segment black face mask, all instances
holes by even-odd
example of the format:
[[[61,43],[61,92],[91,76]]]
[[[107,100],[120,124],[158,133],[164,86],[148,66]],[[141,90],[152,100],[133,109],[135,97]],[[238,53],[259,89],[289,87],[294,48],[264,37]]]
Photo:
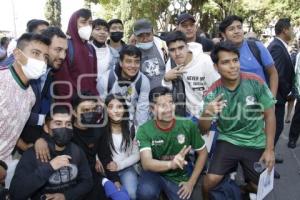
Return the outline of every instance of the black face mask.
[[[84,125],[88,125],[97,124],[98,121],[99,123],[100,117],[100,113],[98,112],[85,112],[87,113],[82,113],[81,116],[81,123]]]
[[[115,42],[119,42],[123,37],[124,33],[122,32],[111,32],[110,35],[111,40]]]
[[[53,133],[52,137],[56,145],[60,147],[63,147],[70,143],[71,140],[73,136],[73,130],[68,128],[55,128],[57,129],[52,129],[52,133]]]

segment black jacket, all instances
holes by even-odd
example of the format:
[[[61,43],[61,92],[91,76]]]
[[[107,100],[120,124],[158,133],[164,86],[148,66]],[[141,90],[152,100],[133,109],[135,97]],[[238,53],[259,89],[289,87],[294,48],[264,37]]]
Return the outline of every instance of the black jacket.
[[[95,171],[96,155],[98,154],[99,159],[101,162],[105,170],[106,177],[112,181],[115,182],[120,180],[117,172],[112,172],[106,169],[106,165],[112,161],[112,154],[110,148],[107,148],[106,144],[106,140],[104,136],[105,128],[92,128],[85,130],[81,130],[75,127],[74,128],[74,135],[72,139],[72,141],[76,144],[83,150],[87,157],[89,164],[91,170],[93,175],[99,174]]]
[[[201,36],[196,36],[196,42],[201,44],[203,49],[203,52],[208,52],[212,51],[213,47],[214,49],[214,44],[211,40]]]
[[[277,97],[278,103],[285,103],[287,95],[291,92],[295,75],[293,64],[290,56],[287,50],[284,45],[279,39],[275,38],[274,39],[270,44],[269,43],[268,49],[275,63],[275,66],[278,72],[279,79],[278,86]]]
[[[29,118],[22,132],[20,137],[27,143],[34,143],[41,135],[43,131],[42,130],[42,126],[37,125],[38,123],[39,118],[39,114],[41,114],[45,115],[50,111],[50,107],[52,99],[50,92],[50,88],[52,81],[52,76],[53,72],[50,70],[47,75],[43,88],[41,90],[41,79],[34,80],[30,80],[30,84],[35,95],[36,99],[35,103],[31,111],[30,117]],[[48,65],[48,70],[49,68],[51,69],[53,67],[49,66]]]
[[[16,168],[16,170],[10,186],[11,200],[24,200],[30,198],[33,200],[40,200],[42,195],[49,193],[64,193],[66,200],[83,200],[85,195],[92,189],[92,175],[85,156],[81,149],[76,144],[71,143],[61,152],[54,151],[54,144],[47,140],[49,146],[51,157],[52,159],[59,155],[67,155],[71,156],[70,167],[64,167],[55,171],[49,163],[42,163],[40,160],[36,159],[36,154],[33,148],[31,148],[23,154]]]
[[[98,142],[102,133],[101,134],[101,129],[89,128],[91,129],[83,130],[79,129],[74,126],[73,130],[74,136],[73,134],[72,142],[79,146],[82,149],[86,156],[91,170],[93,172],[95,171],[96,157],[98,145]]]

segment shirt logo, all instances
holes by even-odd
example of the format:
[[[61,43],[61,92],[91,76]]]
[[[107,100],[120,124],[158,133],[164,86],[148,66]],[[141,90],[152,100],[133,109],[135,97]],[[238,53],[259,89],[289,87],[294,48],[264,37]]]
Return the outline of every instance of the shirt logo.
[[[196,92],[202,92],[206,90],[207,86],[207,84],[205,80],[205,76],[201,77],[202,76],[195,76],[192,74],[190,74],[186,76],[186,81],[187,79],[188,84],[193,91]]]
[[[164,140],[152,140],[152,146],[162,145],[164,142]]]
[[[247,96],[246,99],[246,103],[247,107],[249,105],[255,105],[256,101],[256,98],[252,96]]]
[[[184,134],[180,134],[177,136],[177,140],[179,144],[181,144],[185,143],[185,135]]]
[[[160,74],[159,62],[157,58],[154,58],[147,60],[143,63],[143,67],[141,68],[145,69],[142,71],[144,72],[146,76],[147,75],[151,77],[155,76],[159,76]]]
[[[127,92],[128,96],[131,96],[133,94],[133,90],[132,86],[130,86],[127,88]]]
[[[49,179],[49,183],[53,184],[54,185],[58,185],[62,183],[67,183],[75,179],[77,179],[76,178],[78,174],[78,169],[76,165],[72,164],[70,164],[70,166],[63,167],[56,171],[51,175]]]

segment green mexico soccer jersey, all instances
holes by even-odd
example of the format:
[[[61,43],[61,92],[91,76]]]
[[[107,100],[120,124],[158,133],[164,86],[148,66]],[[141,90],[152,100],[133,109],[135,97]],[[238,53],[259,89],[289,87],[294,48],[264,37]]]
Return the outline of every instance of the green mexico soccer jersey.
[[[138,130],[137,135],[137,139],[140,151],[147,150],[151,150],[153,159],[162,160],[172,160],[176,154],[178,154],[183,147],[191,145],[192,148],[196,151],[202,150],[205,146],[204,141],[201,136],[198,127],[191,121],[186,119],[180,118],[176,118],[175,124],[171,129],[167,130],[163,130],[159,128],[156,124],[154,120],[150,120],[141,126]],[[175,170],[169,170],[160,174],[170,180],[178,184],[183,181],[187,181],[189,177],[186,170],[177,169]]]
[[[265,148],[266,142],[266,137],[264,129],[265,127],[263,112],[274,105],[276,101],[271,92],[268,88],[264,81],[254,74],[246,73],[241,73],[239,86],[233,91],[231,91],[224,86],[221,80],[216,81],[209,89],[205,97],[205,106],[210,102],[214,100],[218,95],[223,94],[223,98],[225,106],[217,118],[217,129],[219,133],[218,140],[223,140],[238,146],[255,148],[257,149],[261,149]]]

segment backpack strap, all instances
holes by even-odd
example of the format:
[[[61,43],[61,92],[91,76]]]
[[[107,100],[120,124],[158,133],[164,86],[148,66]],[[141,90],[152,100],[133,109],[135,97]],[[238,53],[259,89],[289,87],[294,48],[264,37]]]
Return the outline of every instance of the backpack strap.
[[[68,57],[70,62],[70,66],[72,66],[74,61],[74,55],[75,53],[73,44],[71,39],[67,39],[68,51]],[[92,45],[88,43],[87,45],[89,50],[89,52],[93,54],[95,50],[94,49]]]
[[[175,69],[176,65],[175,61],[171,58],[170,59],[170,64],[172,70],[174,67]]]
[[[175,110],[175,114],[179,116],[186,117],[186,105],[185,107],[186,99],[185,86],[183,81],[182,78],[178,78],[174,80],[172,80],[173,89],[172,92],[173,99],[175,103],[177,103]],[[170,61],[171,69],[172,69],[176,67],[176,65],[175,61],[171,58],[170,57]]]
[[[264,69],[265,69],[265,65],[263,63],[261,58],[261,54],[259,49],[256,43],[256,41],[252,40],[247,40],[247,43],[251,52],[255,58]]]
[[[90,53],[94,54],[93,53],[95,52],[95,48],[89,43],[87,43],[88,48]]]
[[[260,51],[257,45],[255,40],[247,40],[247,43],[251,52],[260,65],[262,66],[263,70],[267,85],[269,85],[269,80],[268,75],[266,71],[266,66],[263,64]]]
[[[67,39],[68,51],[68,56],[70,63],[71,67],[73,65],[74,57],[74,49],[71,39]]]
[[[114,68],[113,68],[111,69],[110,69],[108,81],[107,88],[107,94],[109,94],[112,88],[115,81]]]
[[[139,96],[142,82],[142,76],[141,74],[135,85],[135,88],[138,96]]]
[[[165,45],[164,46],[164,41],[161,41],[161,50],[163,53],[163,57],[165,65],[166,64],[168,60],[168,54],[166,49],[167,49]]]

